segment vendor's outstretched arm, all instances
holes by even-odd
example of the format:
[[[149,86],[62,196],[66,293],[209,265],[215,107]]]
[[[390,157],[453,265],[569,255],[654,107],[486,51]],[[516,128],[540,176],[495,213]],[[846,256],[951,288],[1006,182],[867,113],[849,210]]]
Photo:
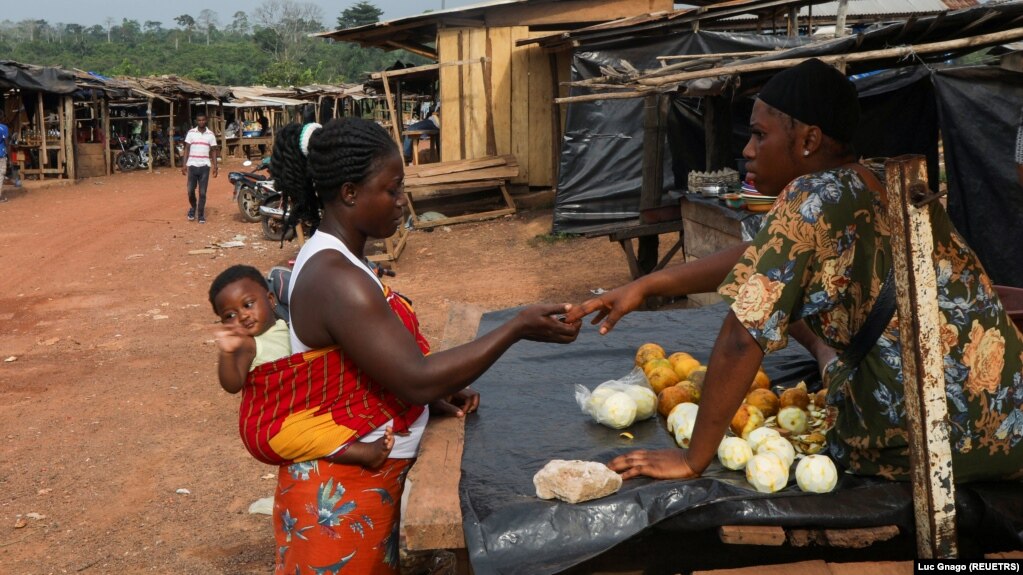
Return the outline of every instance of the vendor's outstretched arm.
[[[620,318],[638,308],[648,296],[675,297],[696,293],[714,292],[732,269],[749,244],[743,243],[722,250],[693,262],[675,265],[641,277],[625,285],[575,306],[567,315],[567,322],[572,323],[593,312],[598,312],[590,323],[596,324],[601,322],[600,333],[605,334],[611,330]]]
[[[622,474],[625,479],[641,475],[662,479],[697,477],[710,465],[725,432],[742,401],[763,359],[763,350],[730,310],[725,319],[714,347],[708,367],[703,394],[689,450],[671,449],[652,451],[634,451],[618,457],[609,463],[610,468]]]

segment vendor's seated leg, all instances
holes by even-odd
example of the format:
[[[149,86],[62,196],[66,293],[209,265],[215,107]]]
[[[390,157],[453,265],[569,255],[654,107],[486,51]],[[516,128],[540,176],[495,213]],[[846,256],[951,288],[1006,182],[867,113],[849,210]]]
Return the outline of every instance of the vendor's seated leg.
[[[403,154],[404,160],[406,164],[412,161],[413,145],[412,139],[405,135],[403,142]]]

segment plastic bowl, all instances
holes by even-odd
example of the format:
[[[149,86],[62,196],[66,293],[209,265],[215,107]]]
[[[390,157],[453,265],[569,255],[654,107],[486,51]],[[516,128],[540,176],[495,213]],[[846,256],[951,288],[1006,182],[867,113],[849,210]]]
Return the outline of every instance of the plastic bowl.
[[[728,207],[737,209],[745,207],[746,203],[740,195],[736,193],[727,193],[720,196],[725,203]]]

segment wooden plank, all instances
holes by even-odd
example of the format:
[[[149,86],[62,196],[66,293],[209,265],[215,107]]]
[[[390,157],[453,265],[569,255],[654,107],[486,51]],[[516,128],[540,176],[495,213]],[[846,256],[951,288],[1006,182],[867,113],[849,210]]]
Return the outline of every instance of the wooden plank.
[[[518,24],[532,26],[561,24],[598,23],[654,12],[673,11],[675,6],[671,0],[604,0],[596,3],[589,0],[563,0],[555,3],[517,3],[512,6],[496,6],[488,11],[486,16],[488,25],[497,26]]]
[[[406,183],[411,179],[485,168],[494,166],[511,165],[518,165],[514,156],[494,156],[467,160],[460,160],[452,162],[446,162],[407,167],[405,171]]]
[[[794,563],[770,565],[759,565],[751,567],[702,571],[693,571],[691,575],[791,575],[795,573],[802,575],[832,575],[825,561],[815,560]]]
[[[427,228],[474,221],[482,221],[516,213],[516,208],[503,208],[501,209],[447,218],[439,220],[417,222],[416,226],[420,228]]]
[[[925,156],[899,156],[886,162],[887,208],[891,229],[892,256],[895,273],[906,411],[918,553],[919,558],[952,558],[957,556],[957,538],[955,520],[955,493],[940,328],[942,322],[938,306],[937,282],[933,259],[933,238],[928,206],[916,207],[912,203],[929,191]]]
[[[430,419],[420,444],[419,455],[408,476],[410,487],[409,499],[402,518],[407,550],[454,549],[465,547],[458,491],[461,469],[461,459],[464,442],[464,419],[448,417]],[[450,306],[448,319],[439,349],[448,349],[472,340],[476,334],[482,310],[473,306],[455,303]]]
[[[464,74],[466,92],[464,102],[465,108],[469,121],[466,130],[466,153],[465,158],[476,158],[488,155],[487,148],[487,122],[490,112],[486,98],[485,77],[482,62],[462,67]],[[486,57],[486,28],[468,28],[465,45],[467,58],[480,59]]]
[[[486,180],[451,184],[441,184],[412,188],[406,188],[406,192],[415,199],[425,199],[442,195],[446,195],[443,192],[451,191],[455,194],[461,194],[474,191],[491,188],[496,188],[502,185],[505,180]]]
[[[461,121],[460,67],[442,67],[439,72],[439,81],[440,103],[443,117],[441,123],[441,160],[445,162],[457,160],[463,158],[460,154],[462,134]],[[459,31],[455,29],[440,29],[438,33],[438,56],[443,61],[459,61]]]
[[[900,531],[897,525],[888,525],[864,528],[836,529],[789,529],[788,534],[788,543],[794,547],[825,546],[856,549],[868,547],[875,543],[892,539],[898,536]]]
[[[828,563],[828,568],[832,575],[913,575],[914,571],[914,561],[890,561],[888,562],[869,562],[847,563]]]
[[[495,142],[495,154],[512,154],[512,132],[511,67],[512,51],[511,28],[505,27],[489,29],[489,34],[491,65],[491,76],[490,80],[492,97],[491,104]]]
[[[668,96],[659,94],[651,94],[644,99],[644,123],[642,169],[642,180],[640,196],[640,211],[660,207],[663,188],[663,174],[665,138],[665,127],[667,120]]]
[[[553,81],[548,57],[540,47],[534,46],[529,48],[529,105],[530,109],[529,130],[529,151],[528,160],[523,163],[529,166],[528,185],[548,187],[553,185],[552,133],[551,128],[553,120]]]
[[[392,136],[401,150],[402,144],[399,127],[402,123],[401,116],[401,110],[400,101],[396,106],[392,97],[390,86],[390,82],[386,74],[381,73],[381,76],[385,93],[385,109],[389,112],[390,118],[390,125],[392,129]]]
[[[520,184],[528,184],[530,167],[528,162],[529,152],[529,131],[530,117],[529,94],[529,46],[524,47],[514,46],[511,55],[511,153],[520,160],[522,167],[519,176],[513,179],[511,183]],[[523,26],[515,26],[510,29],[512,42],[529,37],[528,28]]]
[[[718,534],[721,541],[727,544],[750,545],[780,546],[786,542],[785,530],[779,526],[763,526],[733,525],[719,527]]]
[[[518,174],[519,166],[496,166],[483,169],[460,172],[449,174],[442,174],[425,178],[416,178],[405,182],[405,187],[408,188],[445,183],[451,183],[480,180],[485,180],[507,178],[513,178]]]

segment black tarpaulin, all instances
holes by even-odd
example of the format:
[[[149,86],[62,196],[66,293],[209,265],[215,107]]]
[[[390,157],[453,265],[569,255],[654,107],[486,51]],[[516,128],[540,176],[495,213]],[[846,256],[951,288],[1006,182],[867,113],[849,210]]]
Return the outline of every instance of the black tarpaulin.
[[[608,336],[599,336],[593,328],[584,329],[577,342],[564,346],[522,342],[513,347],[474,385],[483,395],[479,413],[467,418],[460,493],[466,544],[475,574],[555,574],[651,530],[702,530],[722,525],[759,524],[844,528],[895,525],[912,533],[913,513],[909,485],[843,475],[837,491],[823,495],[801,493],[793,484],[777,494],[759,494],[746,483],[743,473],[712,465],[701,479],[686,481],[629,480],[612,496],[575,505],[537,499],[531,477],[551,459],[577,459],[604,462],[631,449],[675,447],[660,416],[631,426],[634,439],[622,439],[619,432],[593,422],[575,403],[573,385],[582,383],[591,389],[606,380],[619,378],[631,370],[636,347],[648,341],[662,344],[668,352],[687,351],[706,364],[726,308],[722,305],[707,308],[633,313],[622,319]],[[988,544],[1019,548],[1023,526],[1023,491],[1017,483],[959,489],[960,529],[975,533],[981,528]],[[763,365],[774,383],[792,383],[815,372],[815,362],[794,342],[790,348],[767,356]],[[517,310],[506,310],[485,315],[479,333],[486,333],[511,318]],[[687,570],[684,557],[670,574]]]
[[[553,228],[555,232],[582,233],[606,224],[634,220],[639,217],[639,193],[642,181],[643,133],[643,99],[574,103],[568,106],[565,131],[562,142]],[[660,65],[656,57],[663,54],[697,54],[765,50],[795,45],[791,39],[749,34],[718,32],[701,32],[697,34],[681,34],[655,40],[633,41],[628,45],[594,51],[575,51],[572,62],[572,81],[601,76],[601,66],[625,67],[623,62],[637,69],[650,69]],[[686,98],[686,102],[677,101],[670,116],[666,144],[673,149],[679,148],[670,141],[683,137],[685,149],[699,150],[695,159],[686,158],[686,166],[702,170],[703,144],[702,114],[694,111],[686,112],[684,107],[697,108],[700,101]],[[664,190],[685,187],[685,176],[689,170],[680,165],[672,171],[672,163],[665,153]],[[573,88],[572,95],[582,94],[580,88]]]
[[[553,225],[555,233],[584,233],[611,223],[635,221],[639,216],[643,150],[643,99],[573,102],[569,107],[562,147]],[[861,97],[861,122],[855,142],[857,152],[865,157],[886,157],[915,153],[927,155],[931,178],[936,182],[939,175],[937,146],[938,118],[928,69],[915,66],[866,74],[854,79]],[[687,54],[770,49],[778,39],[767,40],[766,36],[703,32],[696,34],[683,34],[651,44],[578,53],[573,57],[573,81],[600,75],[600,66],[622,67],[622,60],[639,69],[655,67],[657,54]],[[685,188],[687,173],[706,169],[704,124],[701,99],[674,95],[666,135],[664,190]],[[748,121],[753,101],[751,97],[738,96],[732,101],[732,155],[738,160],[749,137]]]
[[[948,180],[948,210],[954,224],[977,254],[995,283],[1023,288],[1023,210],[1023,188],[1017,181],[1014,155],[1017,124],[1023,103],[1023,75],[992,67],[969,67],[939,71],[933,75],[945,157],[945,169]]]
[[[0,88],[16,88],[27,91],[67,94],[73,93],[77,89],[74,73],[60,68],[31,66],[11,61],[0,61]]]

